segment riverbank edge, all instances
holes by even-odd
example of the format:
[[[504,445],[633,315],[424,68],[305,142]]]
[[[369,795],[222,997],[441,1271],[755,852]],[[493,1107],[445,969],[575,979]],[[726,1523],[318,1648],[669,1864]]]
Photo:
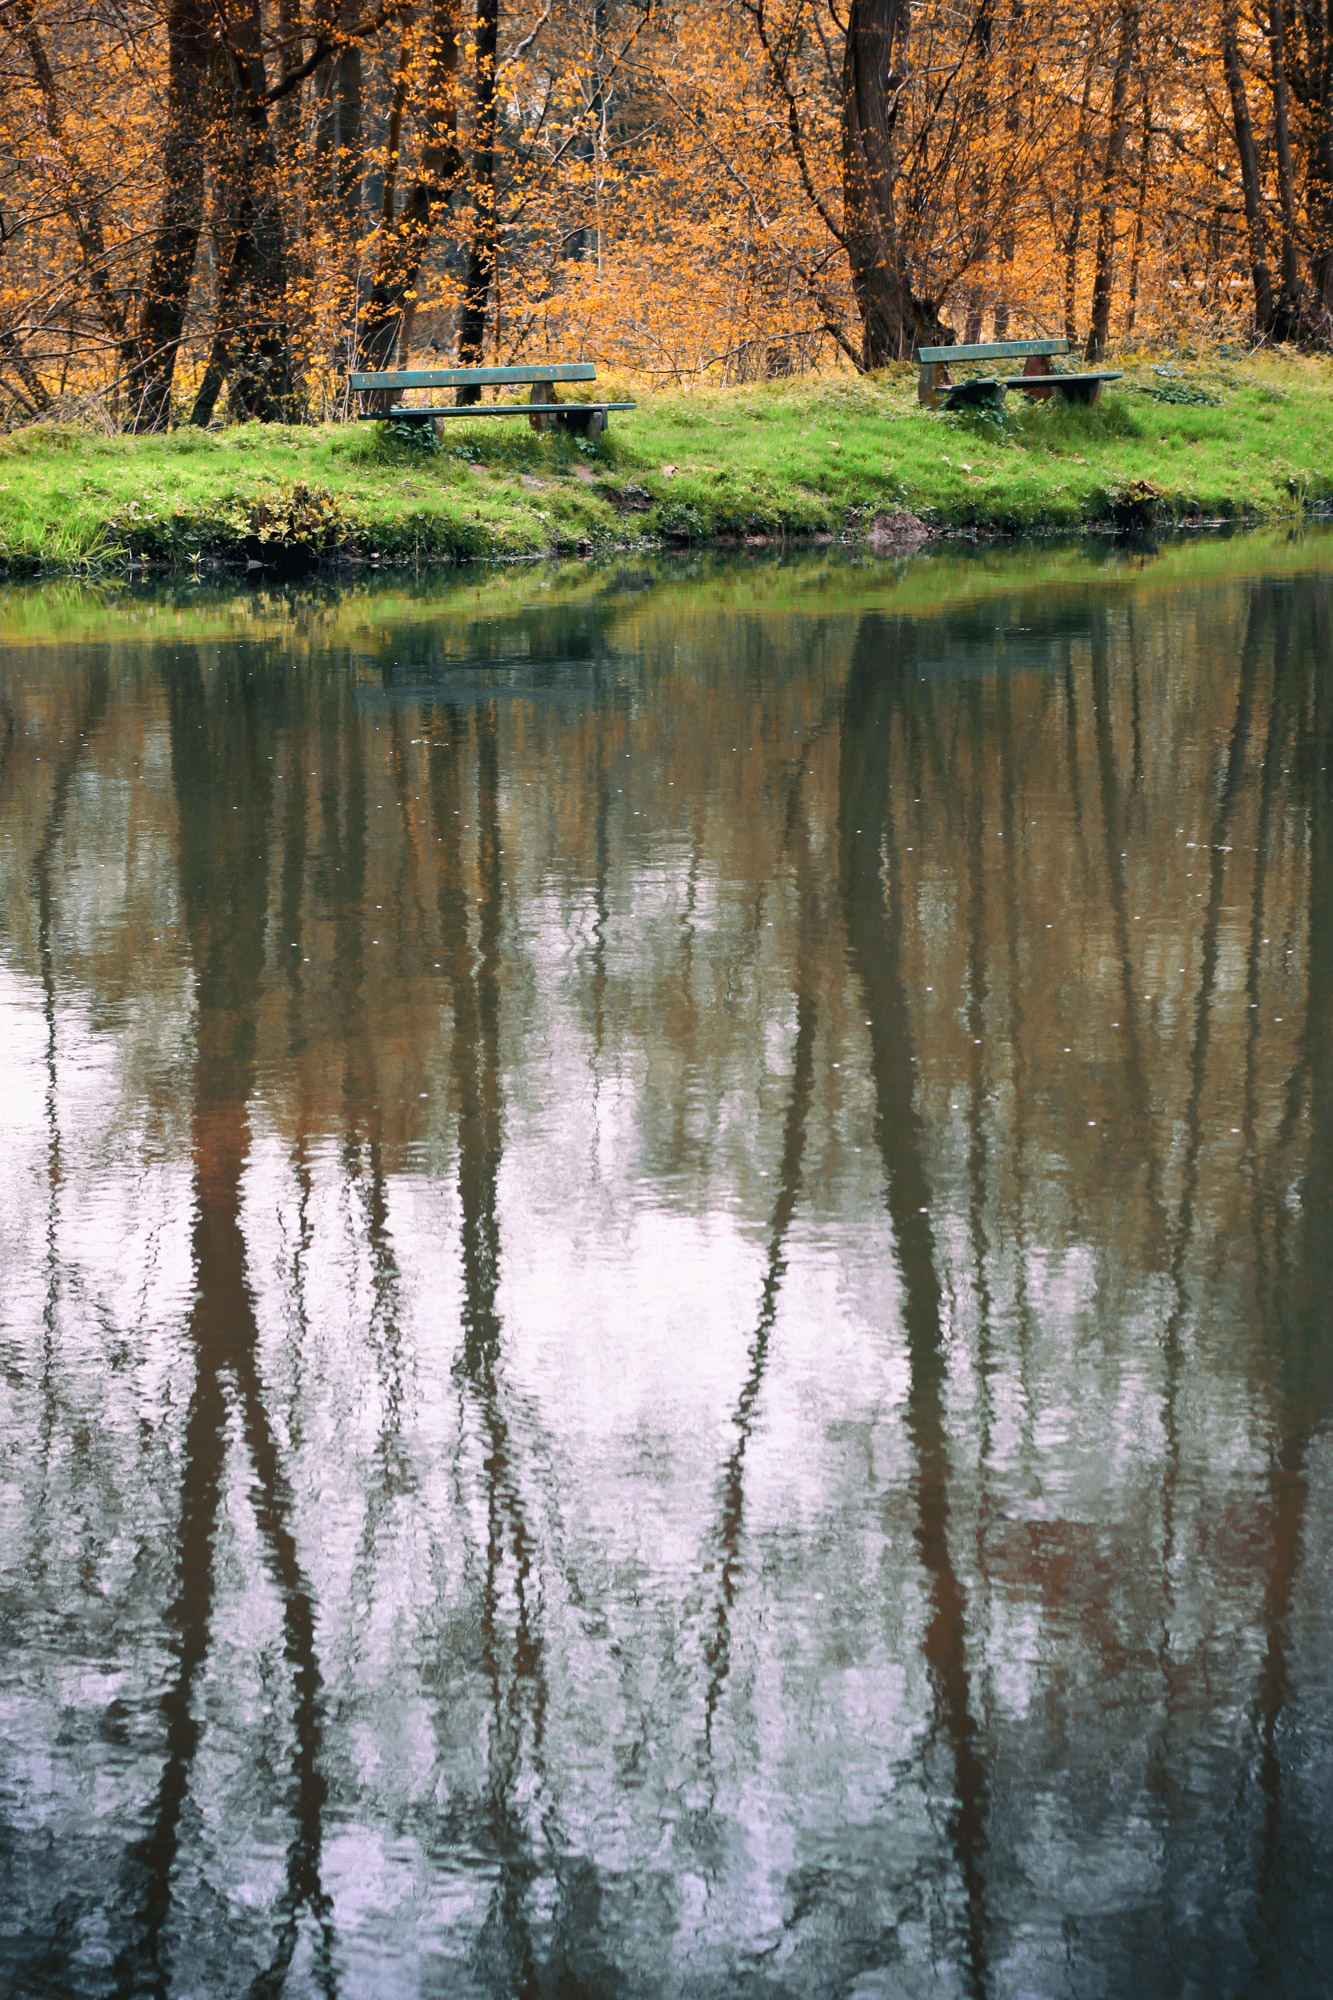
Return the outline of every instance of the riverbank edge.
[[[438,443],[425,426],[245,426],[136,438],[47,423],[0,438],[0,576],[159,575],[440,567],[696,548],[863,545],[902,555],[934,538],[981,540],[1297,523],[1333,512],[1333,362],[1317,357],[1209,355],[1186,362],[1139,360],[1091,411],[1028,403],[995,421],[920,410],[910,367],[873,378],[836,377],[679,394],[640,394],[638,411],[595,444],[492,419],[451,420]]]

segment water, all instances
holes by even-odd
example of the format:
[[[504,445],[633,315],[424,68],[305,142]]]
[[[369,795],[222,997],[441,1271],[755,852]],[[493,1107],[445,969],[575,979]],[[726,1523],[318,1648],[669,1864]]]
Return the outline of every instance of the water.
[[[1062,555],[486,576],[460,586],[277,596],[13,594],[0,606],[0,1516],[0,1990],[25,1995],[1041,1996],[1322,1995],[1333,1941],[1333,1618],[1333,536],[1114,557]]]

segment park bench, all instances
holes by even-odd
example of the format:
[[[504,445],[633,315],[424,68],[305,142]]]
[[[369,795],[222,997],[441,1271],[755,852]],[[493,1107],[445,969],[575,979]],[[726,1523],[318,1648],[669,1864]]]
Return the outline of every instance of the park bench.
[[[916,357],[920,365],[918,394],[920,402],[929,408],[1002,407],[1006,390],[1013,389],[1044,399],[1057,396],[1062,402],[1090,405],[1097,401],[1104,382],[1121,378],[1118,370],[1059,373],[1051,368],[1050,357],[1069,353],[1069,341],[1061,339],[964,344],[918,348]],[[972,377],[955,383],[949,371],[951,363],[1010,361],[1024,359],[1023,375],[1004,378],[996,376]]]
[[[635,409],[635,403],[600,400],[561,403],[556,396],[555,384],[594,382],[597,372],[591,363],[577,362],[505,367],[447,368],[349,373],[349,387],[360,397],[374,397],[375,407],[358,409],[360,419],[419,424],[454,417],[527,416],[536,430],[560,428],[594,439],[607,427],[609,411]],[[490,386],[530,386],[531,394],[527,402],[432,403],[412,405],[392,400],[393,391]]]

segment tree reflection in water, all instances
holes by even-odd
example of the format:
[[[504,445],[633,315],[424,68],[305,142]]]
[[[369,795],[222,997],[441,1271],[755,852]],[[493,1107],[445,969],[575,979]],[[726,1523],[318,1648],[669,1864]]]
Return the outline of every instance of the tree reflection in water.
[[[0,1328],[1,1565],[0,1964],[18,1994],[1044,1994],[1317,1993],[1333,1916],[1322,1860],[1333,1727],[1326,1680],[1333,1177],[1333,721],[1327,544],[1299,559],[1131,568],[756,569],[616,589],[495,579],[474,594],[174,608],[155,637],[112,608],[89,647],[14,644],[0,654],[0,1005],[10,1062]]]

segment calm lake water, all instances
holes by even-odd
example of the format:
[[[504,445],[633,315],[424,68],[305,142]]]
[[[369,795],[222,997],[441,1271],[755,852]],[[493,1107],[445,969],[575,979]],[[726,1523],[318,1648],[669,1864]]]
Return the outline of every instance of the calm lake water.
[[[1318,1996],[1333,1974],[1333,535],[1164,551],[591,569],[279,594],[11,592],[0,621],[0,1991],[31,1996],[918,1996]]]

